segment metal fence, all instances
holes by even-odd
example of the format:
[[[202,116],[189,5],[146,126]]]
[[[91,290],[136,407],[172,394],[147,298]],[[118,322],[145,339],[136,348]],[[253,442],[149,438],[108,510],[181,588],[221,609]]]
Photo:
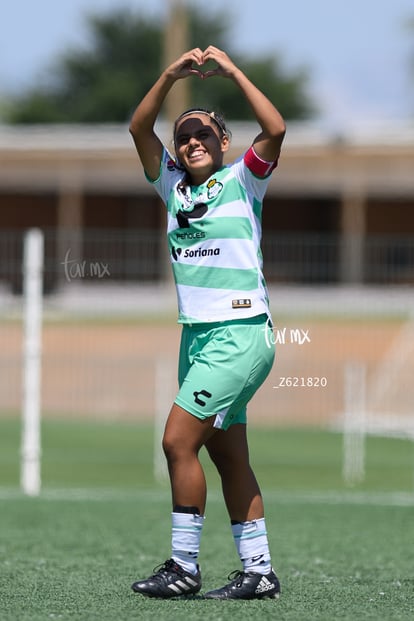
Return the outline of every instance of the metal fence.
[[[80,232],[68,230],[45,230],[45,293],[53,291],[58,287],[74,280],[116,282],[162,282],[167,273],[166,246],[164,235],[156,231],[95,230],[85,229]],[[346,270],[343,264],[353,253],[352,248],[346,248],[353,240],[345,240],[336,234],[274,234],[266,233],[263,238],[262,246],[265,263],[265,274],[269,283],[313,284],[331,284],[347,282]],[[363,284],[414,284],[414,236],[378,236],[369,235],[363,241],[357,240],[361,262],[357,280]],[[23,239],[24,231],[0,231],[0,285],[10,287],[14,293],[21,293]]]
[[[275,366],[266,384],[254,399],[252,420],[269,424],[341,425],[345,405],[347,368],[356,363],[363,366],[366,385],[367,413],[364,424],[373,428],[414,433],[414,291],[412,285],[414,270],[414,239],[402,237],[366,238],[363,250],[363,283],[357,290],[337,287],[341,274],[341,261],[346,254],[338,237],[325,235],[279,235],[265,237],[263,245],[267,277],[269,282],[277,353]],[[42,409],[47,416],[90,416],[110,419],[151,417],[173,395],[176,384],[176,363],[180,331],[172,316],[167,322],[159,322],[159,309],[176,309],[166,279],[168,264],[163,237],[154,232],[108,231],[59,232],[45,231],[45,286],[42,349]],[[23,236],[21,232],[3,231],[0,237],[0,416],[19,413],[22,399],[22,270]],[[390,317],[375,311],[388,308],[393,295],[397,300]],[[372,297],[363,292],[371,290],[369,285],[375,285]],[[328,316],[321,319],[322,307]],[[142,322],[144,300],[146,315]]]

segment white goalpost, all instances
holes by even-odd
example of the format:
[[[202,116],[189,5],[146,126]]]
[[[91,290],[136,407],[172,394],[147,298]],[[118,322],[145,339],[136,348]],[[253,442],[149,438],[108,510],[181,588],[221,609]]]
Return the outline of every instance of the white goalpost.
[[[412,313],[400,329],[386,353],[371,374],[370,381],[368,381],[366,364],[362,362],[350,361],[344,367],[344,409],[342,415],[343,443],[343,454],[342,471],[344,481],[349,485],[360,483],[365,478],[365,441],[369,433],[386,437],[409,438],[414,439],[414,422],[413,413],[414,393],[412,379],[412,364],[414,357],[414,321]]]
[[[366,424],[366,369],[363,363],[354,361],[350,361],[345,367],[344,378],[344,410],[343,433],[343,479],[347,485],[353,485],[359,483],[364,480],[365,474],[365,442]]]
[[[44,243],[42,231],[36,229],[32,229],[27,232],[24,241],[23,274],[23,290],[24,310],[23,314],[24,330],[23,357],[22,431],[21,446],[21,487],[23,492],[28,495],[35,496],[40,493],[41,485],[41,474],[40,470],[41,454],[40,414],[41,404],[41,336],[42,314],[43,267]]]
[[[168,357],[158,356],[155,363],[155,408],[154,431],[154,457],[153,470],[155,480],[162,484],[168,481],[168,474],[167,463],[162,448],[162,438],[166,420],[174,399],[176,390],[176,367],[173,361]]]
[[[23,493],[29,496],[39,496],[41,489],[41,403],[42,365],[42,325],[43,303],[44,241],[43,233],[38,229],[31,229],[24,235],[23,268],[23,321],[22,370],[21,421],[20,468],[20,486]],[[155,392],[154,457],[153,468],[155,479],[161,483],[169,479],[166,462],[161,445],[164,425],[175,394],[176,386],[176,378],[175,365],[171,359],[160,355],[155,362]]]

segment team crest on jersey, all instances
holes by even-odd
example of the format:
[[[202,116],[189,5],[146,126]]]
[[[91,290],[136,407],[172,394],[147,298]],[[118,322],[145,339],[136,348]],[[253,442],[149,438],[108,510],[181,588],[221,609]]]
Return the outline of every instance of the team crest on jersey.
[[[209,181],[207,185],[208,191],[207,193],[208,199],[212,199],[216,197],[222,190],[223,188],[223,184],[215,179],[216,178],[214,178]]]

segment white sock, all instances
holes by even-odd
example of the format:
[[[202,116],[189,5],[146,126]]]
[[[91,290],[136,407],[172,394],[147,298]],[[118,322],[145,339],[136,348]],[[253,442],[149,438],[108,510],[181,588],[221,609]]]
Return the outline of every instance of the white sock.
[[[172,559],[178,563],[184,570],[195,575],[197,572],[197,563],[199,552],[202,529],[204,521],[204,516],[184,513],[178,513],[172,512]]]
[[[272,569],[266,528],[264,517],[256,520],[240,523],[232,524],[232,530],[235,543],[240,559],[243,565],[243,571],[264,574],[268,574]]]

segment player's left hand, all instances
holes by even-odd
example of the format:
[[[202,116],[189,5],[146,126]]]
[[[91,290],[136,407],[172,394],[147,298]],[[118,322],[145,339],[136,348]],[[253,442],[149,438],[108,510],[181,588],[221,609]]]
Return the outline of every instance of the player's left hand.
[[[236,66],[227,54],[223,51],[213,46],[209,46],[203,53],[203,60],[205,64],[209,61],[213,61],[218,64],[215,68],[202,72],[201,77],[204,79],[218,75],[224,77],[232,77],[237,68]]]

